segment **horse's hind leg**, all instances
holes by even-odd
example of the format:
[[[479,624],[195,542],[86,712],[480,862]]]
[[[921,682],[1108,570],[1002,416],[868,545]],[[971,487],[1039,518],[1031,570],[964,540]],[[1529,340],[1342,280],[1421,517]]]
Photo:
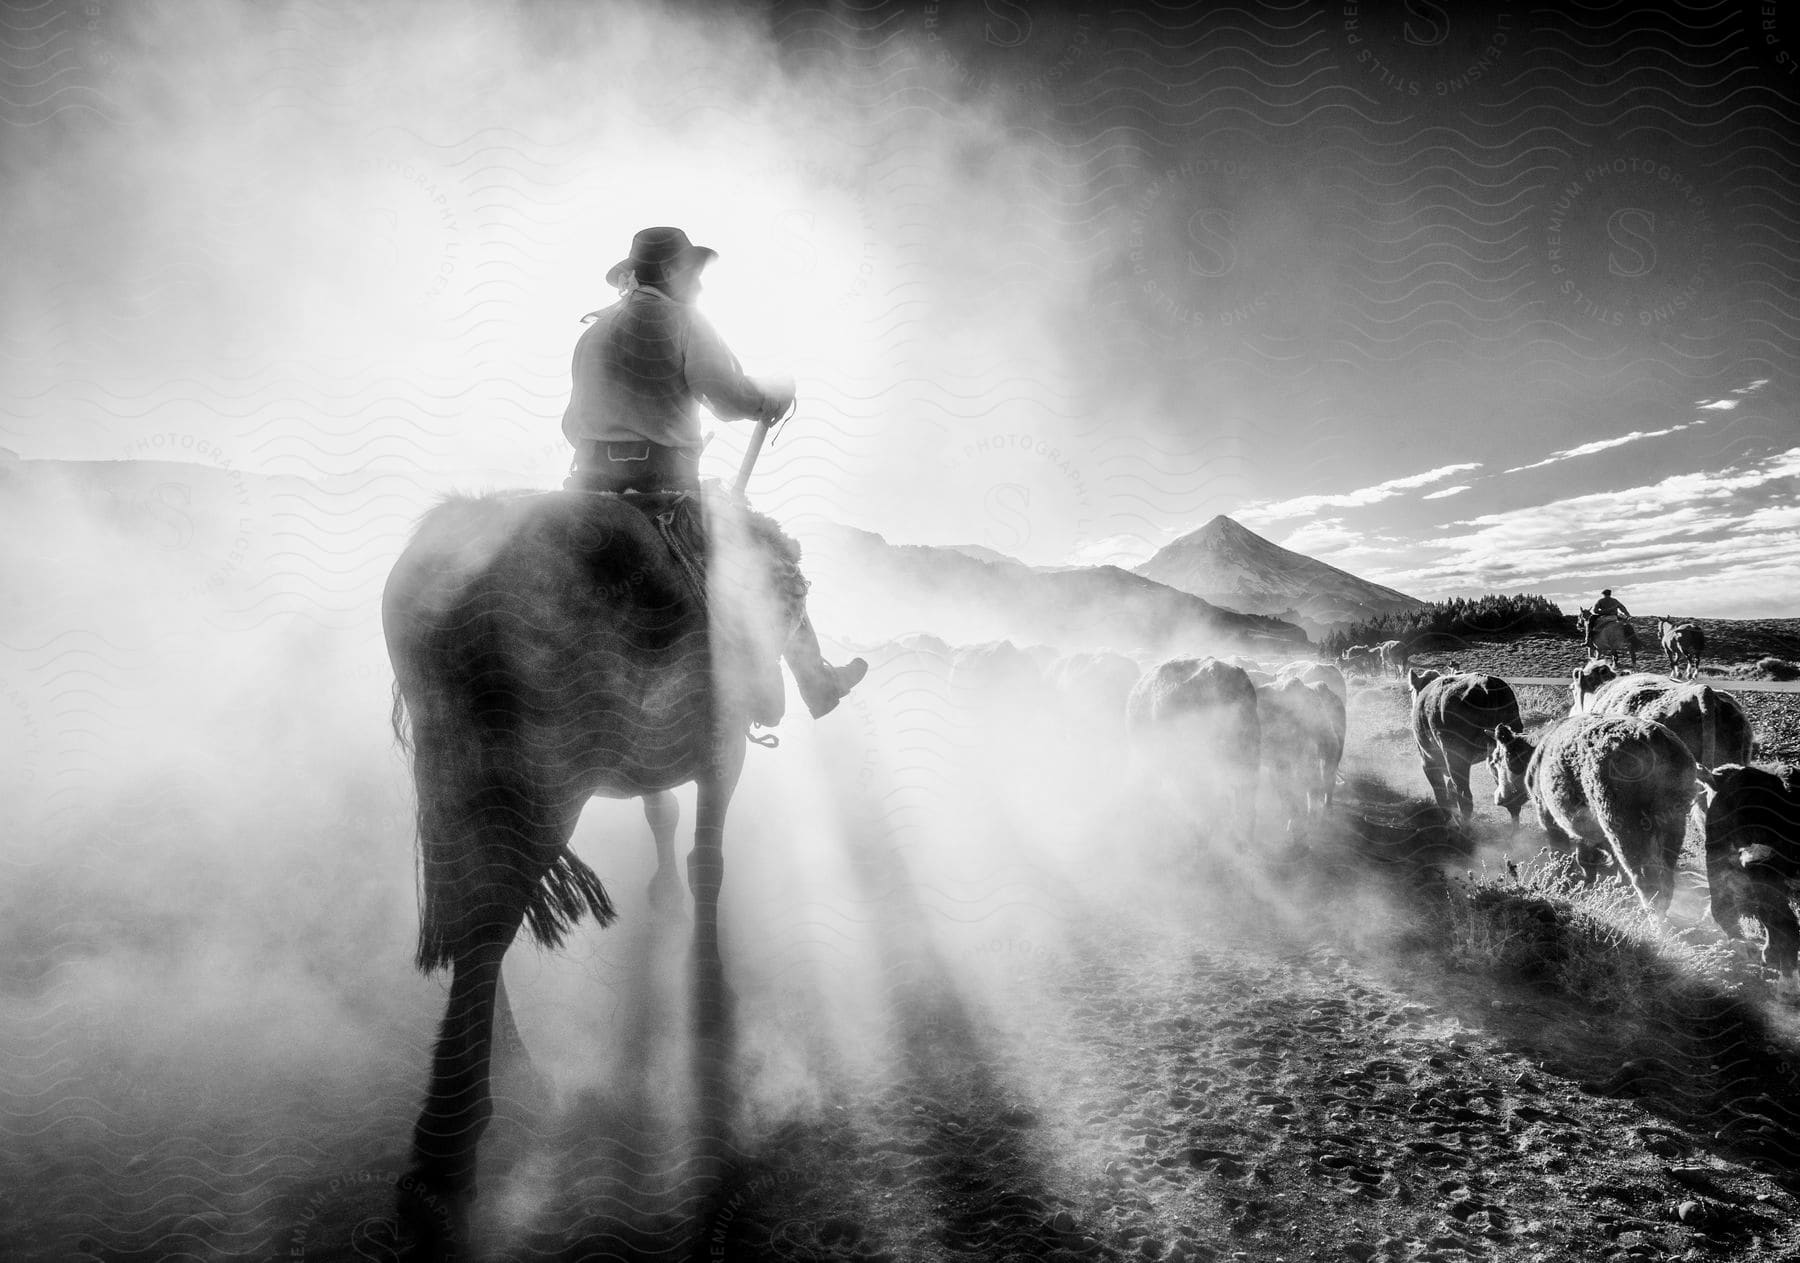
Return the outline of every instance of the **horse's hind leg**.
[[[434,1051],[428,1099],[415,1127],[411,1170],[399,1189],[399,1211],[429,1259],[451,1259],[467,1248],[468,1208],[475,1195],[476,1148],[492,1114],[490,1078],[494,1022],[502,958],[523,914],[522,903],[508,926],[502,921],[485,924],[479,941],[465,946],[455,958],[450,994]]]
[[[671,791],[663,790],[644,795],[643,804],[646,820],[652,831],[657,857],[657,869],[648,888],[649,905],[658,913],[673,914],[682,908],[684,899],[680,875],[676,864],[674,844],[680,817],[679,802]]]
[[[414,1130],[411,1168],[399,1191],[398,1210],[426,1257],[449,1259],[467,1249],[468,1210],[476,1194],[476,1151],[493,1112],[491,1076],[496,1037],[518,1039],[500,984],[502,959],[520,926],[542,871],[524,857],[544,853],[513,829],[505,830],[501,846],[471,828],[470,855],[462,874],[462,907],[456,921],[450,992],[434,1049],[427,1098]],[[573,827],[572,818],[563,831],[562,842]]]

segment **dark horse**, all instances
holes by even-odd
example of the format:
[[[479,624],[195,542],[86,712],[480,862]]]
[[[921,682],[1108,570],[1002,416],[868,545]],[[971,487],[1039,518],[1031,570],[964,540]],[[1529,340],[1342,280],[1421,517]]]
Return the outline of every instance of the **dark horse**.
[[[453,979],[433,1058],[428,1095],[414,1133],[410,1178],[401,1185],[400,1215],[423,1249],[436,1258],[452,1254],[474,1196],[477,1146],[492,1113],[490,1071],[497,1032],[503,1046],[517,1041],[501,982],[501,959],[523,924],[544,947],[556,947],[582,915],[608,925],[616,913],[597,875],[568,846],[583,805],[592,796],[643,798],[658,836],[659,866],[650,890],[659,903],[678,895],[668,789],[697,784],[697,821],[686,873],[693,896],[696,982],[715,981],[711,996],[697,986],[696,1023],[722,1008],[717,921],[724,817],[743,765],[748,663],[773,664],[803,611],[796,549],[771,521],[709,494],[706,600],[650,515],[622,496],[568,491],[453,498],[427,513],[389,576],[383,598],[383,629],[395,674],[395,731],[410,743],[416,791],[422,914],[415,962],[424,972],[449,967]]]
[[[1590,660],[1605,658],[1616,667],[1620,653],[1628,652],[1634,671],[1637,664],[1637,644],[1629,624],[1616,616],[1595,616],[1589,608],[1581,607],[1577,622]]]

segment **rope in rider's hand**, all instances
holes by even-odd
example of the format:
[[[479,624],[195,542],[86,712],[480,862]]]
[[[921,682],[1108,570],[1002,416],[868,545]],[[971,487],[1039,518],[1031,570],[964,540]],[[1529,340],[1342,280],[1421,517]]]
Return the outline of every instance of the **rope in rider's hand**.
[[[781,413],[766,424],[769,431],[770,445],[772,446],[776,436],[776,431],[795,415],[797,408],[797,397],[792,397]]]

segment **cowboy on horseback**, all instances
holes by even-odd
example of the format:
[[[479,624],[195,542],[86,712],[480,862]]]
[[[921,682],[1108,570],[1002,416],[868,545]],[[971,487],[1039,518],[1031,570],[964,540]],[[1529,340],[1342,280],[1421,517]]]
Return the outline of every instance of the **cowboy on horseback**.
[[[1630,621],[1630,613],[1623,603],[1613,597],[1611,589],[1604,589],[1600,598],[1595,601],[1591,611],[1598,627],[1604,625],[1600,620],[1609,618],[1620,624],[1628,634],[1634,655],[1639,647],[1637,631]]]
[[[696,306],[703,268],[718,256],[711,248],[694,246],[681,228],[653,226],[634,235],[630,255],[607,271],[606,282],[620,292],[619,302],[582,318],[590,323],[575,347],[572,366],[573,387],[561,428],[576,450],[567,488],[614,493],[688,493],[699,498],[700,405],[722,421],[746,419],[770,427],[790,412],[796,396],[792,379],[759,379],[748,375]],[[803,605],[797,628],[781,649],[810,713],[817,719],[830,712],[867,672],[867,662],[859,657],[840,667],[826,663]],[[776,665],[767,663],[774,675],[752,700],[752,720],[768,726],[780,720],[783,707]]]

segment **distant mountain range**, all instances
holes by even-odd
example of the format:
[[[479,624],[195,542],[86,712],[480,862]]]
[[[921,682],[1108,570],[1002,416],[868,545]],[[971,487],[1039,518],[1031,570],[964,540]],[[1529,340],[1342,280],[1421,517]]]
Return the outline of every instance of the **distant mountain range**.
[[[1115,566],[1033,567],[985,547],[892,544],[874,533],[833,525],[807,534],[805,566],[815,585],[809,601],[819,626],[839,636],[875,641],[907,632],[925,631],[956,644],[1003,638],[1075,649],[1193,653],[1296,649],[1308,643],[1305,632],[1294,624],[1263,616],[1232,611]]]
[[[1359,577],[1315,559],[1278,546],[1222,514],[1164,547],[1133,572],[1228,609],[1292,619],[1315,635],[1336,625],[1363,621],[1381,614],[1402,613],[1426,607],[1426,602]]]
[[[895,544],[855,528],[823,524],[802,532],[817,624],[827,635],[872,640],[925,631],[957,644],[1002,638],[1074,649],[1199,653],[1299,647],[1329,625],[1422,606],[1422,602],[1271,543],[1223,516],[1171,544],[1134,571],[1112,566],[1033,567],[987,547]],[[404,504],[414,496],[374,496],[359,514],[349,490],[195,463],[25,460],[0,454],[0,516],[20,550],[0,550],[0,573],[20,582],[25,561],[38,587],[62,573],[82,589],[93,584],[109,553],[123,575],[154,590],[172,584],[181,600],[257,596],[272,584],[294,591],[316,542],[321,577],[313,584],[349,616],[368,604],[415,511]],[[353,540],[367,552],[370,568],[353,574],[344,557]]]

